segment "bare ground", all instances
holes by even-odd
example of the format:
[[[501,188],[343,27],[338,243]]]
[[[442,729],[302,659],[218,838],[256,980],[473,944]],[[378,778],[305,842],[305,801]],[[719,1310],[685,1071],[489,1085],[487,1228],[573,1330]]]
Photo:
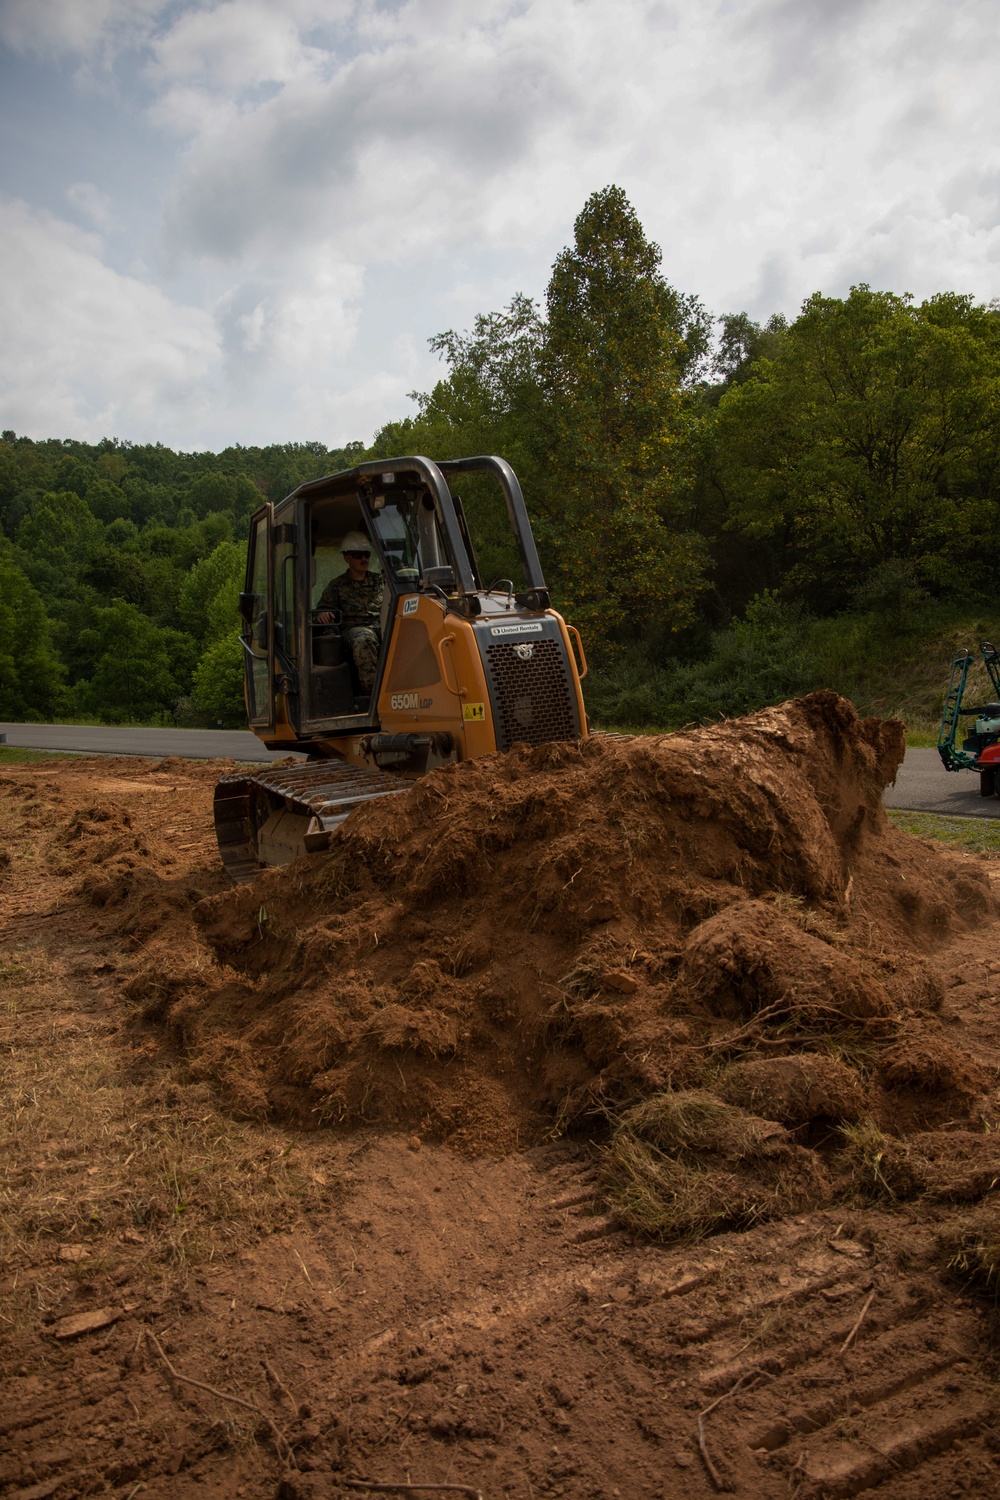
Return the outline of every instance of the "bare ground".
[[[428,1078],[403,1066],[400,1083],[425,1089],[408,1117],[367,1123],[355,1102],[343,1124],[310,1129],[302,1108],[269,1105],[255,1116],[191,1043],[220,1035],[220,974],[199,991],[189,913],[218,928],[219,914],[278,908],[276,876],[265,876],[266,896],[227,895],[209,827],[214,766],[82,759],[0,772],[0,847],[11,861],[0,875],[0,1007],[5,1135],[0,1211],[3,1407],[0,1411],[0,1492],[30,1500],[78,1495],[333,1497],[364,1493],[361,1482],[464,1486],[487,1497],[700,1497],[728,1489],[759,1497],[847,1496],[872,1490],[887,1500],[1000,1495],[991,1300],[977,1295],[1000,1232],[988,1179],[964,1193],[877,1194],[877,1178],[852,1195],[841,1180],[824,1205],[678,1246],[623,1230],[608,1212],[606,1130],[579,1124],[567,1135],[508,1084],[495,1099],[498,1131],[470,1103],[466,1071],[461,1115],[427,1113]],[[991,1121],[1000,1051],[1000,922],[991,911],[935,937],[933,963],[946,995],[934,1012],[934,1036],[978,1069],[975,1108]],[[948,880],[994,881],[996,867],[977,856],[949,855]],[[949,1133],[957,1150],[970,1130],[967,1091],[962,1119],[934,1118],[934,1151]],[[893,1140],[887,1105],[913,1106],[906,1082],[869,1100]],[[233,949],[223,989],[230,997],[250,982]],[[196,1034],[190,1008],[199,993],[209,1019]],[[895,843],[926,864],[926,844]],[[170,1024],[165,1001],[183,1008],[184,1024]],[[183,969],[185,994],[168,982]]]

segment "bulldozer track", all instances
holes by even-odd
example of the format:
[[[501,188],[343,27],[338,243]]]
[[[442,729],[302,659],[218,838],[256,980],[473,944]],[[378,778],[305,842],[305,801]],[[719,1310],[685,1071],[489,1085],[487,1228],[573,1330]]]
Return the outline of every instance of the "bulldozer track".
[[[331,835],[358,805],[383,797],[411,790],[413,781],[388,772],[366,770],[330,760],[254,773],[237,773],[220,778],[214,793],[214,820],[222,862],[234,883],[247,883],[260,871],[256,833],[270,812],[282,807],[316,822],[315,832],[310,833],[305,844],[310,852],[327,846]]]

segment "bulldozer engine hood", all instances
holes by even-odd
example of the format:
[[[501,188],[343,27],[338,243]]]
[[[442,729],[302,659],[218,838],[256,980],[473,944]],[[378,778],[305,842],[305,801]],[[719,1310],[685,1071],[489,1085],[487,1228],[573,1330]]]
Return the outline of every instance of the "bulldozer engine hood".
[[[582,733],[565,642],[558,620],[550,616],[510,618],[494,615],[476,621],[473,627],[487,682],[498,751],[505,752],[516,742],[538,745],[547,741],[575,739]]]

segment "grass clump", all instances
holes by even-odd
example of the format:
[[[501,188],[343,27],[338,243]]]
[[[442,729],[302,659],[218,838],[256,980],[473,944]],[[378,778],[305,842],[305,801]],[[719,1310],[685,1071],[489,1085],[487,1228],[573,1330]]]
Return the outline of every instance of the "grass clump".
[[[896,1202],[914,1196],[920,1185],[908,1159],[905,1147],[898,1141],[886,1135],[872,1119],[865,1119],[855,1124],[842,1126],[844,1146],[839,1160],[849,1178],[851,1191],[865,1202],[877,1203]]]
[[[888,817],[894,826],[905,832],[916,836],[933,839],[964,851],[991,856],[1000,856],[1000,818],[953,817],[895,809],[886,809]]]
[[[989,1206],[971,1218],[963,1219],[944,1228],[937,1238],[937,1248],[946,1273],[960,1282],[964,1289],[984,1297],[1000,1309],[1000,1220],[995,1207]]]
[[[694,1160],[706,1152],[737,1160],[746,1155],[755,1143],[774,1131],[772,1126],[723,1101],[710,1092],[693,1091],[653,1095],[631,1110],[627,1117],[627,1131],[662,1152]]]
[[[829,1197],[829,1184],[814,1154],[792,1144],[784,1128],[726,1103],[704,1090],[653,1095],[623,1115],[605,1153],[602,1174],[603,1191],[614,1215],[625,1227],[665,1241],[696,1240],[727,1229],[744,1229],[766,1219],[811,1206]]]
[[[739,1193],[726,1193],[717,1173],[681,1162],[626,1131],[616,1137],[605,1156],[603,1188],[613,1214],[625,1227],[665,1241],[697,1240],[727,1228],[750,1227],[761,1215],[751,1196]]]

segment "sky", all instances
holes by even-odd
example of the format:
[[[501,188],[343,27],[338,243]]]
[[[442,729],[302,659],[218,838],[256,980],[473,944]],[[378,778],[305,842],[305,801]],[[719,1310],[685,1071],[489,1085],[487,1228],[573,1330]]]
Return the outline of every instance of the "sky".
[[[0,0],[0,427],[33,437],[159,441],[186,451],[290,441],[368,442],[382,424],[415,412],[408,392],[430,388],[444,371],[427,339],[505,305],[517,291],[542,298],[550,269],[589,194],[613,182],[628,193],[674,287],[700,297],[711,313],[794,314],[813,291],[842,296],[856,282],[922,298],[944,289],[1000,298],[1000,7],[995,0]]]

